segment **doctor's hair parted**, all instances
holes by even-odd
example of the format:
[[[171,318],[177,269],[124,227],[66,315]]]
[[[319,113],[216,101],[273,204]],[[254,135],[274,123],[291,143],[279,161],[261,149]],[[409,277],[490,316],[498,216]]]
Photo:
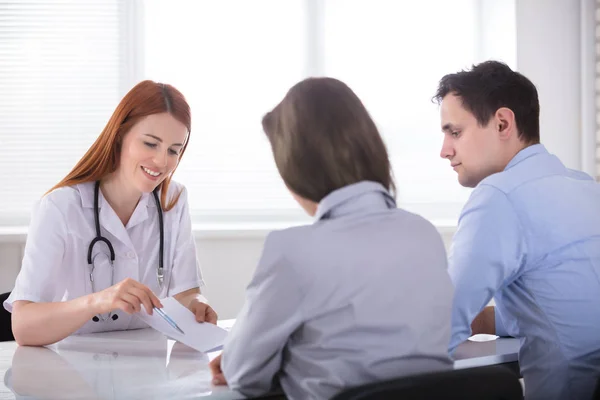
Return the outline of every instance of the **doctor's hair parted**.
[[[395,189],[391,167],[386,147],[373,120],[357,95],[345,83],[333,78],[321,77],[305,79],[293,86],[280,103],[263,117],[262,124],[265,133],[270,142],[276,165],[284,182],[291,191],[304,198],[318,203],[330,193],[345,186],[362,181],[372,181],[380,183],[393,194]]]
[[[188,136],[178,155],[180,160],[188,143],[191,130],[191,113],[189,105],[181,92],[170,85],[149,80],[144,80],[136,85],[125,95],[116,108],[105,127],[97,139],[66,177],[53,187],[49,192],[62,187],[75,185],[80,183],[97,181],[118,169],[122,143],[125,136],[133,127],[144,118],[156,114],[167,113],[186,127]],[[168,211],[174,207],[178,200],[180,192],[167,203],[167,190],[176,167],[158,186],[161,191],[161,203],[164,211]]]
[[[536,87],[528,78],[518,72],[514,71],[507,65],[501,62],[491,60],[473,66],[471,70],[465,70],[443,76],[439,83],[438,88],[433,100],[439,104],[449,93],[458,96],[462,103],[463,108],[468,111],[474,116],[481,127],[486,127],[497,110],[503,107],[509,108],[514,114],[518,132],[518,136],[521,141],[528,144],[540,144],[539,123],[540,106]]]

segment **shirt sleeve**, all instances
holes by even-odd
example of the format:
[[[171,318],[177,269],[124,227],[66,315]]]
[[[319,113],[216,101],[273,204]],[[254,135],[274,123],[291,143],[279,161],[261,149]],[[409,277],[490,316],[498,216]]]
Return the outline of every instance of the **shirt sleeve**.
[[[12,312],[13,301],[24,300],[35,302],[47,302],[60,301],[65,293],[67,271],[64,271],[64,259],[67,235],[67,229],[64,216],[49,196],[44,196],[34,209],[28,231],[21,268],[16,280],[15,286],[9,297],[4,303],[6,310]]]
[[[501,337],[506,337],[510,336],[507,331],[504,324],[502,315],[501,315],[498,307],[495,307],[494,313],[495,317],[495,334]]]
[[[268,392],[274,387],[276,376],[281,368],[283,351],[290,336],[302,323],[302,313],[299,306],[303,297],[300,290],[298,278],[283,255],[275,233],[271,233],[268,237],[258,266],[246,292],[245,304],[225,342],[222,358],[221,367],[230,387],[252,398]]]
[[[196,250],[196,246],[192,231],[192,226],[187,195],[187,191],[184,186],[178,201],[181,207],[179,228],[176,233],[176,242],[173,263],[173,267],[169,287],[169,295],[173,296],[184,291],[194,288],[204,286]]]
[[[452,353],[456,347],[470,336],[471,332],[470,326],[472,321],[500,288],[514,280],[524,261],[526,251],[524,237],[519,219],[511,203],[504,193],[489,185],[483,185],[474,190],[460,217],[457,231],[454,237],[449,256],[449,273],[455,288],[452,316],[452,334],[449,349]]]

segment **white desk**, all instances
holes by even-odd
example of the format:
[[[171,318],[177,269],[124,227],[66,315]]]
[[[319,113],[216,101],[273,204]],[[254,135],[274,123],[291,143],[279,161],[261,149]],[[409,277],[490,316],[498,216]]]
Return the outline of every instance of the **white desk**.
[[[204,354],[167,339],[159,333],[149,328],[135,331],[111,332],[89,335],[73,336],[47,348],[41,347],[20,347],[14,342],[0,342],[0,400],[11,399],[18,393],[17,398],[42,399],[116,399],[186,398],[237,399],[244,397],[226,387],[212,385],[208,362],[219,353]],[[477,343],[473,342],[463,343],[457,350],[455,368],[464,368],[512,362],[517,361],[518,341],[514,339],[499,339],[492,342]]]
[[[518,362],[518,353],[520,345],[519,339],[511,338],[500,338],[496,340],[487,342],[474,342],[468,341],[463,343],[457,348],[454,356],[455,360],[454,365],[455,369],[467,368]]]

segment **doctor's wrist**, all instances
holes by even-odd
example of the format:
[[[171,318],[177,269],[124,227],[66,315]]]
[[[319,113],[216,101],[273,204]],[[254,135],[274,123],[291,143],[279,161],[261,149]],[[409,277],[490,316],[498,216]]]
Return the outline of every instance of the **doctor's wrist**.
[[[81,310],[81,312],[85,315],[87,319],[90,319],[97,314],[100,313],[97,302],[95,298],[94,293],[77,298],[71,301],[76,303],[76,307]]]
[[[209,305],[209,303],[206,297],[205,297],[201,294],[197,294],[196,297],[198,300],[198,301],[206,304]]]

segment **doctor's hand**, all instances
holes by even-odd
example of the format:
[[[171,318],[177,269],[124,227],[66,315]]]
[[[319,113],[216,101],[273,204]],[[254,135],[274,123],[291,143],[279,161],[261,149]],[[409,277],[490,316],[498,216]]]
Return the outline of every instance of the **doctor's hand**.
[[[207,300],[202,296],[198,287],[175,294],[173,297],[194,314],[197,322],[208,322],[214,324],[217,322],[217,313],[207,304]]]
[[[222,355],[220,354],[210,362],[209,365],[210,370],[213,377],[212,383],[215,385],[227,385],[227,382],[221,369],[221,361]]]
[[[99,292],[93,294],[92,306],[95,314],[104,314],[119,309],[129,314],[141,311],[142,304],[150,316],[152,313],[153,307],[162,308],[162,304],[150,288],[130,278],[127,278],[122,281]]]
[[[188,308],[195,316],[197,322],[206,322],[216,324],[218,316],[216,312],[207,304],[203,302],[197,298],[192,298],[188,305]]]

